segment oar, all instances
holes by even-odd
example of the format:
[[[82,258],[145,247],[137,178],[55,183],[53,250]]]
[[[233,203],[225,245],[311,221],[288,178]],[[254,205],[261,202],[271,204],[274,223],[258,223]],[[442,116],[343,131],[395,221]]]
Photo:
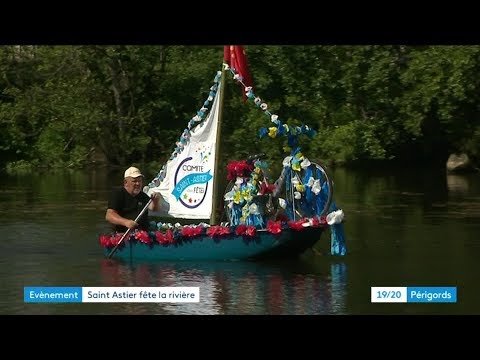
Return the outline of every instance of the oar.
[[[119,246],[130,232],[133,228],[128,228],[127,230],[117,244],[112,250],[108,256],[108,258],[109,260],[116,251]],[[153,199],[153,197],[152,197],[145,206],[139,214],[134,221],[137,222],[145,212],[152,201]]]

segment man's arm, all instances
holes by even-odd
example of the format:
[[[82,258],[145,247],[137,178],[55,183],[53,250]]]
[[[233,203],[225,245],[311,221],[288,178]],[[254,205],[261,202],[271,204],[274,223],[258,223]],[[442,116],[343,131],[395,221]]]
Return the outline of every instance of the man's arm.
[[[118,212],[113,209],[109,208],[108,207],[105,218],[110,224],[124,226],[130,229],[130,228],[134,228],[139,225],[133,220],[128,219],[124,218],[118,214]]]
[[[153,192],[155,193],[152,193],[152,201],[150,205],[149,206],[149,210],[154,211],[158,211],[160,208],[160,204],[159,202],[161,194],[157,192]]]

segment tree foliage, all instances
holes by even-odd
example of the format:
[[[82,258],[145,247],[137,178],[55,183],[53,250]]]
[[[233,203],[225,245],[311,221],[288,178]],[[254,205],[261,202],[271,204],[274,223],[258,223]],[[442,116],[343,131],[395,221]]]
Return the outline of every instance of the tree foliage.
[[[80,167],[92,164],[126,165],[134,163],[163,163],[168,159],[181,132],[206,99],[216,71],[221,69],[223,46],[126,45],[110,46],[0,46],[0,149],[2,153],[0,167]],[[305,140],[300,144],[309,157],[329,162],[344,163],[378,160],[428,160],[444,162],[450,152],[465,152],[475,159],[480,157],[479,91],[480,46],[331,46],[253,46],[246,46],[255,94],[268,104],[268,111],[278,115],[282,122],[294,125],[307,124],[318,132],[312,141]],[[251,103],[242,100],[240,87],[228,76],[222,140],[224,158],[240,158],[262,150],[272,159],[282,158],[284,139],[258,140],[259,128],[271,126],[270,119]]]

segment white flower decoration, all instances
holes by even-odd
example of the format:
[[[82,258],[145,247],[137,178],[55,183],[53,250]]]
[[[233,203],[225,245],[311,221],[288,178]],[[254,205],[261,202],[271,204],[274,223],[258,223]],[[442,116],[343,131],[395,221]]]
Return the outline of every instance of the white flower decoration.
[[[309,227],[313,225],[313,223],[312,219],[307,219],[309,220],[305,222],[301,225],[304,227]]]
[[[310,177],[306,185],[306,186],[311,187],[312,187],[313,183],[314,185],[314,180],[316,180],[312,177]]]
[[[235,183],[234,183],[237,188],[242,184],[244,180],[243,177],[237,177]]]
[[[291,161],[293,157],[292,156],[289,156],[285,157],[282,163],[283,167],[290,167]]]
[[[258,204],[252,203],[249,208],[250,214],[254,215],[258,215],[260,214],[259,209],[257,205]]]
[[[227,192],[224,196],[224,200],[227,201],[232,201],[234,197],[235,191],[233,188],[231,191]]]
[[[316,195],[318,195],[319,194],[321,190],[320,181],[319,179],[315,179],[313,184],[312,187],[311,191]]]
[[[339,209],[339,210],[329,213],[326,218],[328,225],[330,225],[337,224],[342,222],[344,218],[344,214],[343,210]]]
[[[311,163],[308,158],[304,158],[304,159],[301,163],[301,167],[304,169],[308,168],[311,164]]]

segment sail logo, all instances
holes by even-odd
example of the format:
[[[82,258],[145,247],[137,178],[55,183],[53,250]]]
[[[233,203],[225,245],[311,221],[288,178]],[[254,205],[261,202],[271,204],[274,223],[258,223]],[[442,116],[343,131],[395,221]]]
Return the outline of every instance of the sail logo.
[[[208,184],[214,177],[209,173],[212,170],[204,171],[205,166],[188,164],[188,162],[194,158],[188,157],[179,164],[175,173],[174,188],[171,194],[186,207],[189,208],[195,208],[201,205],[207,195]]]

